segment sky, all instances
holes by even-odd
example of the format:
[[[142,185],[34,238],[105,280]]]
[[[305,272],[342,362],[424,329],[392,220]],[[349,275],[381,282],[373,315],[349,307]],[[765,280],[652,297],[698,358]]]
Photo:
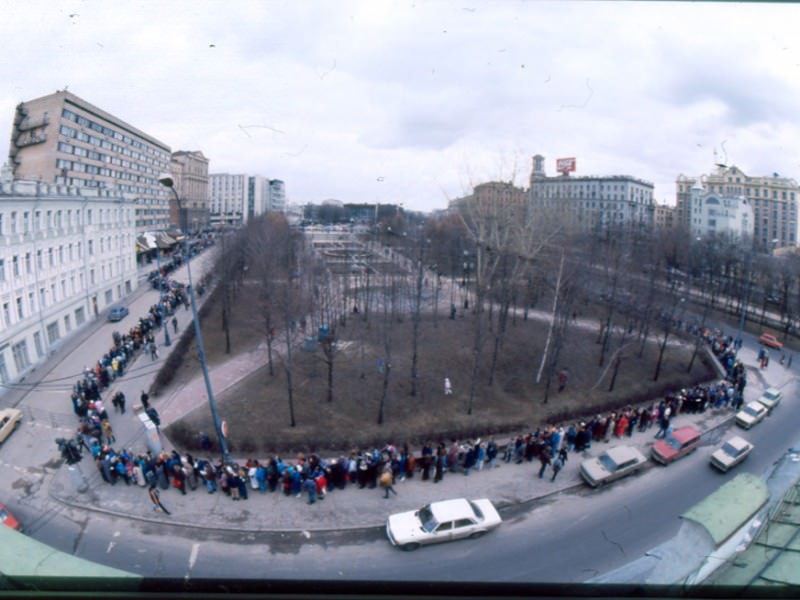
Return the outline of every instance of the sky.
[[[6,160],[15,105],[65,88],[177,150],[200,150],[210,161],[209,172],[256,174],[285,181],[288,203],[355,202],[402,204],[407,210],[439,210],[483,181],[503,180],[527,188],[534,154],[545,156],[547,175],[554,175],[556,158],[576,157],[577,175],[629,175],[655,183],[654,199],[674,205],[676,176],[709,173],[717,162],[740,167],[747,176],[780,175],[800,180],[800,46],[797,36],[800,5],[751,3],[587,2],[322,0],[287,2],[235,0],[217,1],[0,0],[0,155]]]

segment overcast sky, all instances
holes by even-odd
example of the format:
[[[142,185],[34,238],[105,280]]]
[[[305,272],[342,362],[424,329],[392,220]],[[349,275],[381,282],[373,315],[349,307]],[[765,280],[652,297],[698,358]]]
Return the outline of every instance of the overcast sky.
[[[288,202],[301,204],[333,198],[346,202],[400,203],[415,211],[441,208],[482,181],[502,179],[527,187],[533,154],[545,155],[547,174],[555,174],[555,158],[577,156],[577,175],[629,174],[655,183],[655,199],[674,203],[676,175],[709,173],[716,161],[737,165],[750,175],[780,174],[800,180],[800,44],[797,40],[800,6],[752,4],[438,1],[337,1],[281,2],[0,0],[0,152],[5,162],[15,104],[65,88],[178,150],[201,150],[210,160],[210,172],[259,174],[285,180]]]

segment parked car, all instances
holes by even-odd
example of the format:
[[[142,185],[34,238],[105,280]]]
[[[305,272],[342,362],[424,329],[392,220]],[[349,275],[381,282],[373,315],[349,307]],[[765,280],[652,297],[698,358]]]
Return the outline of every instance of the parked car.
[[[108,316],[108,320],[112,322],[119,321],[129,314],[129,311],[127,307],[120,305],[115,305],[111,307]]]
[[[779,341],[775,335],[767,332],[763,332],[758,339],[759,343],[773,349],[783,349],[783,343]]]
[[[23,530],[21,523],[15,518],[4,504],[0,503],[0,520],[5,526],[20,532],[24,531]]]
[[[701,438],[701,434],[694,426],[688,425],[674,430],[670,436],[664,439],[660,439],[655,442],[651,450],[652,458],[659,463],[666,465],[696,450],[700,443]]]
[[[766,417],[768,410],[764,405],[757,401],[752,401],[746,405],[743,409],[736,414],[735,420],[736,424],[746,429],[750,429],[753,426],[759,423]]]
[[[765,406],[770,413],[778,404],[782,397],[782,392],[776,388],[770,387],[758,398],[758,402]]]
[[[395,514],[389,517],[386,524],[386,533],[391,544],[405,550],[414,550],[423,545],[465,538],[478,538],[501,524],[502,520],[493,504],[487,499],[469,500],[461,498],[429,503],[418,510]]]
[[[609,449],[598,456],[582,461],[580,468],[580,474],[590,486],[596,487],[634,473],[646,463],[647,459],[638,449],[628,446],[620,446]]]
[[[726,472],[743,461],[749,455],[753,448],[752,444],[746,440],[738,436],[734,436],[726,441],[722,446],[711,454],[711,465],[724,472]]]
[[[20,423],[22,418],[22,413],[20,410],[13,408],[7,408],[0,410],[0,443],[3,443],[7,439]]]

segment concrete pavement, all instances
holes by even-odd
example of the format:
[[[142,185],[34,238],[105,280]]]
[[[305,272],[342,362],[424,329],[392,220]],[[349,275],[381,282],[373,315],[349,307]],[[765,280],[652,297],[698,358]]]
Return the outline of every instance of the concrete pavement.
[[[53,498],[73,507],[133,519],[215,530],[258,531],[318,531],[382,527],[389,513],[418,508],[428,502],[456,497],[488,497],[501,508],[530,502],[556,493],[586,487],[579,475],[579,462],[617,444],[632,444],[649,456],[656,429],[651,427],[648,431],[608,443],[596,443],[586,452],[572,455],[554,482],[550,482],[551,470],[546,471],[544,479],[537,478],[539,461],[524,464],[502,463],[498,468],[473,471],[466,477],[461,471],[447,473],[442,482],[422,481],[419,476],[396,483],[397,495],[384,500],[382,489],[360,489],[354,485],[330,492],[324,500],[308,506],[305,494],[298,497],[249,489],[248,500],[235,502],[221,492],[208,494],[201,482],[196,491],[188,490],[185,496],[173,488],[161,491],[161,499],[172,515],[153,513],[146,488],[134,484],[127,486],[121,481],[113,486],[104,482],[88,455],[79,466],[89,486],[85,493],[78,492],[66,465],[62,466],[51,481],[49,491]],[[748,367],[748,385],[745,391],[746,402],[754,399],[769,385],[781,386],[792,374],[775,359],[764,371],[756,368],[756,351],[743,348],[739,355]],[[179,418],[183,411],[196,405],[198,397],[206,400],[201,380],[176,389],[150,402],[169,420]],[[134,411],[130,409],[125,415],[111,414],[118,448],[129,448],[138,453],[146,449],[143,428]],[[218,392],[237,381],[259,357],[258,350],[212,370],[212,381]],[[671,421],[674,427],[692,423],[706,434],[731,422],[734,414],[729,408],[694,415],[680,414]],[[148,383],[144,377],[129,380],[127,375],[118,381],[129,400],[128,408],[139,407],[139,392]],[[148,356],[138,357],[130,370],[153,373]],[[177,311],[181,330],[191,323],[190,312]],[[169,440],[160,435],[164,449],[172,450]],[[233,456],[242,465],[249,457]],[[650,461],[645,469],[661,468]]]

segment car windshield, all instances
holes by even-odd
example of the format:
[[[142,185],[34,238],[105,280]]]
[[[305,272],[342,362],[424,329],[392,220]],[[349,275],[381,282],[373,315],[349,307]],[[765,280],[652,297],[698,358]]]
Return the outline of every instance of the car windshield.
[[[428,505],[418,511],[417,515],[421,524],[422,529],[427,532],[430,533],[434,531],[438,525],[438,523],[434,517]]]
[[[768,391],[764,393],[764,397],[769,400],[773,400],[777,399],[780,395],[780,393],[778,392],[772,391]]]
[[[615,471],[619,466],[613,461],[609,455],[604,453],[599,456],[598,459],[601,464],[607,471],[611,472]]]
[[[761,411],[758,409],[748,406],[744,407],[744,412],[751,416],[756,417],[760,415]]]
[[[723,452],[727,454],[732,457],[736,457],[739,453],[739,451],[736,447],[729,443],[725,443],[722,448]]]
[[[483,521],[484,517],[484,516],[479,506],[475,503],[471,501],[469,503],[473,511],[479,520]]]

